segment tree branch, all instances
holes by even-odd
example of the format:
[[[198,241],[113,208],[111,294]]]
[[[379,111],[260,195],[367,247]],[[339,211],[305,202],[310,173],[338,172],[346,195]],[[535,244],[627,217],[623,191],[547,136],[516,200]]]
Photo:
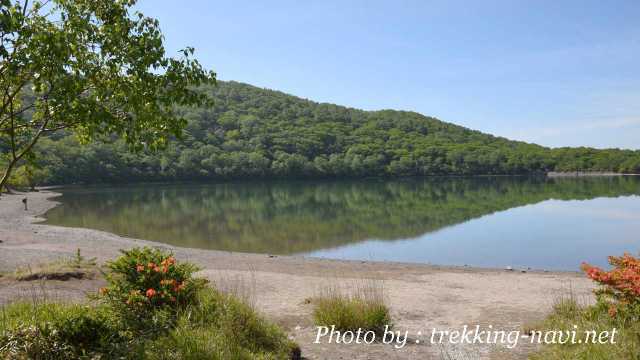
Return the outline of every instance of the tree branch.
[[[15,120],[13,112],[13,102],[11,102],[10,111],[10,116],[11,128],[10,135],[11,149],[13,161],[16,161],[16,153],[15,132],[15,126],[14,122]]]
[[[28,146],[25,147],[23,151],[18,154],[17,158],[15,158],[16,161],[21,159],[24,155],[30,151],[37,142],[41,135],[43,134],[50,119],[48,116],[43,122],[41,126],[36,134],[30,142]]]

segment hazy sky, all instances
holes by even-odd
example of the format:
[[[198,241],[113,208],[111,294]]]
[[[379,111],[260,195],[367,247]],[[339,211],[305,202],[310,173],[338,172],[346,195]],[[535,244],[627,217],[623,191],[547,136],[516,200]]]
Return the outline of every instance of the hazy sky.
[[[195,47],[197,57],[224,80],[234,80],[281,91],[320,102],[328,102],[370,110],[388,108],[415,111],[481,131],[549,146],[579,146],[640,148],[640,1],[572,1],[568,0],[440,1],[357,1],[353,0],[289,1],[192,0],[188,1],[140,0],[139,7],[145,14],[159,19],[170,51],[174,51],[187,45]]]

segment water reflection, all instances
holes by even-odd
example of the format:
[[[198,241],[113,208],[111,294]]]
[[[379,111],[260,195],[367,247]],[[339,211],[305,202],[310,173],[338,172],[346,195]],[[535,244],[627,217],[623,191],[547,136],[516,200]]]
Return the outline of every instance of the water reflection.
[[[281,182],[199,185],[156,185],[67,189],[61,199],[62,205],[47,212],[48,223],[66,226],[94,228],[129,236],[189,247],[224,250],[286,254],[301,253],[332,257],[361,258],[372,257],[356,249],[368,240],[380,240],[376,252],[384,253],[393,260],[445,262],[446,243],[432,240],[429,250],[437,255],[414,259],[418,251],[416,239],[428,242],[434,232],[497,212],[549,200],[585,200],[603,197],[620,197],[640,194],[640,180],[635,177],[545,179],[541,178],[483,177],[479,178],[432,178],[428,179],[306,182]],[[522,220],[508,216],[513,210],[500,215],[506,216],[497,227],[480,226],[454,232],[457,239],[468,239],[464,246],[473,247],[473,240],[481,246],[483,237],[495,237],[497,243],[490,243],[498,253],[503,243],[519,243],[514,234],[535,233],[545,241],[561,225],[544,220],[541,229],[522,229],[523,223],[539,221],[545,217],[538,213],[527,214]],[[571,216],[588,219],[590,215],[579,212],[595,211],[615,222],[612,218],[630,216],[636,220],[638,215],[616,207],[615,203],[599,205],[593,208],[567,207],[545,208],[549,214],[546,218]],[[391,240],[412,239],[403,251],[390,247]],[[619,235],[614,232],[606,238]],[[354,252],[361,255],[344,255]]]

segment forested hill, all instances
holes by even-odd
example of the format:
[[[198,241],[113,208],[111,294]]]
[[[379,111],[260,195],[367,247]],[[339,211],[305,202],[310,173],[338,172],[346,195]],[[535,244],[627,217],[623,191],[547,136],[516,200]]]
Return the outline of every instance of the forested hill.
[[[76,183],[189,180],[202,180],[234,178],[285,177],[344,177],[495,174],[523,174],[553,171],[595,171],[640,172],[640,151],[620,150],[599,150],[588,148],[565,148],[551,149],[537,145],[508,140],[458,126],[413,112],[388,110],[365,111],[329,104],[322,104],[274,91],[235,82],[218,82],[218,86],[202,89],[213,95],[214,107],[183,110],[189,121],[183,140],[170,142],[166,150],[158,153],[129,153],[122,142],[96,143],[80,146],[73,136],[64,134],[42,140],[37,150],[41,177],[50,184]]]

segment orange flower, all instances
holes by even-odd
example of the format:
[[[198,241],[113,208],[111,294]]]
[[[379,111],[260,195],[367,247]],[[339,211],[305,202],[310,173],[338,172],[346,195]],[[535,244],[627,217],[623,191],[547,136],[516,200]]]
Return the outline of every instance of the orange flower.
[[[155,289],[151,288],[149,288],[146,292],[146,296],[149,298],[151,298],[157,294],[155,293],[157,293]]]
[[[104,287],[103,287],[99,289],[99,293],[102,295],[105,295],[108,291],[108,289]]]
[[[169,257],[165,259],[160,263],[164,266],[169,266],[175,264],[176,262],[175,258],[171,257]]]
[[[613,305],[609,307],[608,312],[609,316],[613,318],[615,318],[617,314],[617,307]]]
[[[150,262],[147,264],[148,268],[152,269],[156,267],[156,264],[152,262]]]
[[[144,271],[144,265],[138,264],[136,267],[137,272],[141,272]]]

